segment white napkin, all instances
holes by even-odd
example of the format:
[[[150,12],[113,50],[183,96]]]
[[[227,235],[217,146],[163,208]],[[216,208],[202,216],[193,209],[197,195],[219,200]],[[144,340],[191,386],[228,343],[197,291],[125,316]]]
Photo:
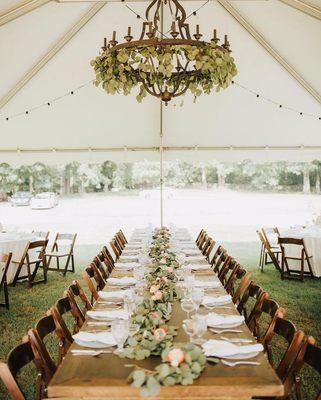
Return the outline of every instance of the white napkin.
[[[126,290],[122,290],[112,291],[107,292],[105,291],[99,291],[98,293],[99,297],[103,300],[106,300],[112,302],[122,302],[125,296],[130,296],[132,293],[130,289]]]
[[[124,310],[91,310],[87,312],[86,316],[87,314],[90,318],[97,319],[107,320],[124,319],[128,319],[129,317],[128,313]]]
[[[142,245],[140,244],[134,244],[128,243],[127,245],[126,243],[125,250],[138,250],[142,248]]]
[[[188,261],[191,263],[204,263],[208,264],[205,257],[206,256],[200,255],[196,256],[192,256],[188,257]]]
[[[216,340],[212,339],[205,342],[202,347],[206,356],[212,356],[221,358],[234,356],[235,355],[252,353],[259,352],[263,351],[263,347],[262,344],[257,344],[242,346],[236,345],[227,341],[221,340]]]
[[[122,263],[118,262],[116,263],[115,264],[115,270],[130,270],[135,268],[139,266],[140,266],[140,264],[136,262],[128,263]]]
[[[187,257],[191,257],[196,256],[204,258],[203,257],[203,256],[200,251],[199,249],[185,249],[184,252]]]
[[[125,286],[131,286],[136,284],[137,282],[137,280],[135,278],[131,277],[122,277],[120,278],[108,278],[107,281],[110,285]]]
[[[195,280],[194,285],[196,287],[198,287],[206,289],[212,289],[219,288],[222,286],[220,281],[212,280],[207,280],[209,281],[203,280]]]
[[[191,268],[192,271],[197,271],[208,270],[210,269],[210,265],[206,264],[188,264],[187,267]]]
[[[82,331],[72,336],[76,343],[81,344],[77,342],[79,341],[90,344],[92,342],[98,342],[106,345],[107,346],[114,346],[117,344],[111,332],[88,332]]]
[[[140,251],[141,250],[129,249],[124,249],[121,255],[121,257],[128,256],[135,256],[139,255]]]
[[[207,324],[209,327],[218,328],[223,328],[226,326],[234,325],[237,326],[241,325],[244,321],[244,316],[238,315],[223,315],[214,313],[210,313],[208,314],[207,315]]]
[[[119,262],[123,263],[130,262],[138,262],[138,257],[136,256],[130,255],[126,255],[122,256],[122,254],[119,259]]]
[[[223,305],[226,304],[230,303],[232,301],[232,297],[229,295],[224,295],[216,297],[212,296],[207,296],[206,294],[203,298],[202,305],[207,306]]]

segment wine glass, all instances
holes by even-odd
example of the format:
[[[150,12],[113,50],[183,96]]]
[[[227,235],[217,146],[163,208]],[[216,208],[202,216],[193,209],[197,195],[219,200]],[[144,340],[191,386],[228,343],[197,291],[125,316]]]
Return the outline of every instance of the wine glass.
[[[136,306],[132,295],[125,295],[124,298],[124,310],[129,314],[127,315],[131,316],[135,310]]]
[[[117,344],[117,353],[121,353],[123,350],[123,346],[129,335],[129,320],[117,319],[111,322],[111,332]]]
[[[181,300],[181,306],[182,310],[186,312],[187,314],[188,319],[190,319],[190,312],[191,312],[195,309],[195,305],[191,298],[185,298]]]
[[[201,288],[196,288],[191,292],[190,296],[195,305],[196,313],[199,308],[203,300],[204,294],[204,290]]]

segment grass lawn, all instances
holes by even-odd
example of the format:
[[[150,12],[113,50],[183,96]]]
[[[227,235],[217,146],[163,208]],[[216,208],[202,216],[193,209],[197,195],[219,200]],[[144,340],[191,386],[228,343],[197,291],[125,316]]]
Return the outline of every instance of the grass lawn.
[[[225,242],[224,245],[228,252],[240,261],[246,268],[252,272],[252,279],[256,280],[264,289],[270,293],[270,297],[276,300],[280,305],[286,309],[286,317],[295,323],[296,327],[305,331],[305,333],[314,336],[319,344],[321,344],[321,279],[309,280],[308,277],[303,284],[296,281],[281,281],[278,272],[271,266],[266,266],[266,272],[262,273],[257,269],[259,250],[258,243],[245,243]],[[5,358],[10,349],[19,343],[29,328],[33,327],[36,321],[43,316],[45,312],[62,294],[65,289],[73,279],[80,279],[80,273],[97,252],[101,245],[79,245],[76,250],[77,254],[76,261],[77,270],[75,274],[68,274],[65,278],[54,272],[50,272],[48,276],[48,284],[35,286],[30,290],[26,289],[26,284],[20,284],[13,288],[9,288],[11,303],[10,312],[0,308],[0,358]],[[306,400],[312,400],[317,387],[321,387],[320,377],[305,368],[304,373],[304,391]],[[21,377],[22,385],[31,400],[33,391],[32,385],[34,370],[29,369]],[[4,388],[0,385],[0,399],[7,399]]]

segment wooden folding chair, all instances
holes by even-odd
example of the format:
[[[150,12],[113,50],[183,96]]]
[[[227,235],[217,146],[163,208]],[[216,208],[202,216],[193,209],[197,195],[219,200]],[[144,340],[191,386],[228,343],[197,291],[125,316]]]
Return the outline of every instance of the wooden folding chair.
[[[210,263],[215,273],[218,273],[222,264],[224,263],[228,256],[227,252],[220,244],[217,249],[213,256],[213,257]]]
[[[11,261],[12,256],[12,252],[7,254],[0,254],[0,293],[3,288],[4,296],[4,303],[0,303],[0,307],[4,307],[9,310],[9,295],[8,291],[7,274],[8,269]]]
[[[113,271],[115,264],[114,260],[110,252],[107,247],[108,246],[103,246],[101,253],[99,256],[102,261],[102,258],[108,270],[109,274]]]
[[[110,245],[115,255],[115,260],[117,261],[119,258],[122,252],[122,249],[120,248],[119,247],[114,237],[110,242]]]
[[[304,239],[300,238],[279,237],[279,241],[282,253],[281,270],[281,279],[288,278],[299,278],[303,283],[304,276],[308,276],[313,277],[312,267],[310,260],[313,256],[309,256],[305,244]],[[300,257],[296,257],[287,255],[287,250],[285,247],[286,245],[297,246],[297,249],[300,253]],[[300,261],[300,270],[295,270],[289,266],[288,260]],[[305,262],[308,267],[308,271],[305,270]]]
[[[224,287],[227,286],[228,280],[233,278],[232,277],[236,272],[240,265],[233,257],[229,256],[228,256],[218,274],[218,277]]]
[[[200,250],[204,242],[207,235],[206,231],[204,229],[199,236],[196,242],[196,246],[197,245]]]
[[[268,331],[262,341],[263,346],[268,352],[270,354],[269,359],[272,365],[275,369],[278,376],[282,382],[285,382],[291,373],[291,369],[301,347],[303,343],[305,335],[302,331],[297,331],[293,323],[281,317],[277,317],[273,326]],[[274,337],[281,338],[285,340],[286,344],[286,348],[281,357],[280,361],[273,363],[271,355],[272,354],[271,347],[271,342]],[[280,345],[278,345],[279,352],[280,354]]]
[[[91,293],[91,300],[92,304],[94,299],[96,301],[99,299],[98,290],[102,290],[104,288],[105,284],[105,283],[98,269],[93,264],[85,269],[82,274],[84,280],[88,288]]]
[[[6,388],[9,394],[13,400],[26,400],[26,396],[23,392],[21,388],[17,379],[20,371],[26,366],[30,363],[34,361],[34,354],[30,342],[26,341],[13,348],[8,355],[6,362],[0,362],[0,377]],[[40,393],[36,393],[35,400],[40,400]],[[41,383],[44,385],[44,382]],[[39,379],[39,375],[37,378]]]
[[[90,265],[94,264],[99,270],[104,280],[108,280],[107,279],[109,275],[105,269],[101,261],[99,256],[95,256],[93,260]]]
[[[39,393],[41,399],[45,397],[45,387],[48,385],[56,371],[57,367],[55,363],[51,357],[46,347],[44,342],[44,338],[51,333],[55,332],[55,327],[54,322],[51,316],[48,316],[38,321],[37,328],[30,329],[28,332],[28,339],[31,345],[34,356],[34,362],[36,366],[38,373],[36,388],[36,393]],[[46,383],[44,388],[42,382]]]
[[[321,348],[316,346],[315,340],[312,336],[308,336],[305,340],[297,356],[293,366],[290,373],[284,381],[284,385],[286,393],[290,394],[294,386],[295,389],[296,397],[297,400],[303,400],[304,398],[302,394],[302,379],[300,375],[300,371],[305,364],[310,367],[319,374],[320,391],[319,391],[314,400],[321,400]]]
[[[51,251],[46,254],[48,258],[48,270],[62,272],[64,277],[67,272],[75,272],[74,251],[74,247],[77,236],[77,234],[61,233],[57,233],[52,247]],[[69,243],[69,248],[65,251],[59,251],[60,241],[64,241]],[[64,267],[60,269],[60,259],[64,259],[62,258],[66,258],[66,262]],[[52,258],[56,258],[56,267],[50,267],[50,265]],[[70,261],[71,263],[71,269],[68,269]]]
[[[199,243],[204,233],[205,235],[206,231],[203,229],[202,228],[198,235],[195,241],[197,246],[199,246]]]
[[[239,304],[241,297],[246,288],[249,283],[251,273],[246,271],[242,266],[238,265],[234,274],[230,276],[225,286],[227,293],[231,295],[233,303],[237,305]]]
[[[121,235],[120,232],[117,232],[115,236],[115,239],[119,247],[122,251],[126,248],[125,247],[126,244]]]
[[[281,267],[280,269],[278,254],[280,253],[280,250],[275,249],[273,250],[270,246],[269,242],[267,241],[266,240],[263,234],[263,233],[258,230],[256,231],[259,237],[261,242],[260,262],[260,266],[262,273],[264,269],[264,265],[271,263],[267,261],[267,257],[268,255],[271,261],[278,271],[281,271]]]
[[[73,297],[76,302],[76,299],[80,299],[81,302],[84,307],[84,310],[83,315],[85,311],[93,310],[92,309],[92,304],[86,294],[77,280],[74,280],[67,290],[67,296],[68,298]]]
[[[18,280],[23,280],[28,279],[28,286],[31,287],[35,284],[43,283],[47,283],[47,274],[46,253],[46,248],[48,243],[48,239],[43,240],[32,242],[27,242],[20,261],[13,261],[11,262],[18,265],[17,269],[12,285],[15,286]],[[36,275],[39,268],[42,268],[43,272],[43,279],[36,281],[35,280]],[[24,266],[27,270],[27,275],[20,275],[21,271]],[[32,260],[30,253],[28,253],[32,250],[34,250],[36,259]],[[32,265],[35,265],[33,272],[31,270]],[[38,252],[35,250],[38,249]]]
[[[128,241],[121,228],[119,231],[120,236],[121,236],[123,241],[125,245],[128,244]]]
[[[64,298],[64,301],[59,301],[53,306],[50,309],[47,313],[48,315],[52,315],[55,325],[56,329],[55,331],[58,338],[58,344],[59,342],[58,350],[59,356],[58,365],[62,360],[66,354],[70,346],[73,342],[72,334],[68,328],[66,323],[63,317],[63,315],[71,312],[71,307],[68,298]]]

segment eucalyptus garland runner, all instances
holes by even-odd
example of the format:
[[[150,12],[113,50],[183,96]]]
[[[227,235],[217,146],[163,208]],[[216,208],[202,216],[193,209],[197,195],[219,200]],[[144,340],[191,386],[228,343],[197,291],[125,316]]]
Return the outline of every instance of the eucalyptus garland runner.
[[[200,347],[190,343],[179,345],[174,345],[173,341],[177,333],[177,327],[166,324],[170,319],[172,311],[172,304],[177,295],[175,289],[175,269],[180,267],[173,253],[169,249],[170,234],[165,227],[155,232],[150,250],[150,256],[153,260],[146,278],[147,283],[143,302],[138,305],[132,317],[132,322],[140,325],[139,331],[132,337],[128,339],[124,350],[120,356],[138,360],[142,360],[151,356],[161,356],[162,362],[153,370],[148,370],[134,365],[135,370],[128,377],[133,387],[140,388],[142,396],[155,396],[159,394],[161,386],[172,386],[178,384],[189,385],[199,377],[205,366],[206,358]]]

